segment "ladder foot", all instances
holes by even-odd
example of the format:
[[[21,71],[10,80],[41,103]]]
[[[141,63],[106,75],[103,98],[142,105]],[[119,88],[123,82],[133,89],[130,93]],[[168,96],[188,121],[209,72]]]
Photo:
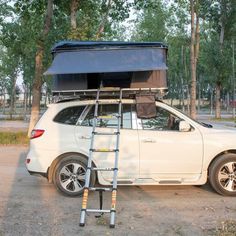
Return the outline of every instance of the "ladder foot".
[[[79,225],[80,227],[84,227],[85,225],[85,223],[80,223]]]
[[[114,224],[110,224],[110,228],[115,228],[115,225]]]

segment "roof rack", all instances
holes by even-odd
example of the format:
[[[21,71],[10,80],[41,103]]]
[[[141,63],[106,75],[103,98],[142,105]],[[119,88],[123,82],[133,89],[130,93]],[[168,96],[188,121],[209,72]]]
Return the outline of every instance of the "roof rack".
[[[105,87],[103,88],[98,89],[78,90],[70,90],[56,91],[52,91],[52,102],[56,103],[57,102],[72,100],[91,100],[96,99],[96,95],[98,90],[102,91],[101,98],[106,99],[114,98],[119,97],[120,91],[121,90],[122,90],[123,98],[127,98],[134,99],[137,94],[146,95],[154,95],[157,101],[161,99],[168,93],[168,89],[166,88],[129,88],[109,87]]]

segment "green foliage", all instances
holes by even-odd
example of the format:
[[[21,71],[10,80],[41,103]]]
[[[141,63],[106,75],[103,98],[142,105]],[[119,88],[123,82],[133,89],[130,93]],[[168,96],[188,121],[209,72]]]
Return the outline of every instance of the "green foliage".
[[[165,9],[161,1],[159,0],[158,1],[154,1],[149,3],[150,4],[144,3],[145,7],[144,10],[137,15],[136,28],[136,32],[134,32],[132,39],[136,41],[165,41],[168,33],[166,23],[167,23],[167,19],[169,16],[167,9]]]
[[[45,41],[46,48],[43,60],[44,71],[51,62],[51,57],[50,50],[53,44],[61,40],[73,39],[82,40],[94,40],[98,31],[100,26],[104,24],[104,30],[101,35],[101,40],[126,40],[127,38],[136,41],[161,41],[167,44],[169,48],[168,57],[169,96],[173,98],[179,98],[181,93],[187,90],[190,85],[190,66],[189,61],[190,47],[190,9],[188,0],[177,0],[173,1],[163,0],[112,0],[110,6],[108,0],[79,0],[79,8],[77,12],[77,29],[71,30],[70,22],[70,1],[54,0],[54,6],[52,27]],[[34,77],[35,59],[35,55],[37,48],[37,42],[42,31],[47,4],[47,0],[0,0],[0,92],[6,89],[11,90],[16,76],[20,73],[22,74],[24,83],[28,88],[32,88],[32,82]],[[236,4],[235,0],[198,0],[197,11],[200,17],[200,52],[197,69],[197,74],[202,86],[206,91],[213,88],[216,82],[220,81],[225,90],[229,91],[231,88],[230,81],[232,77],[232,40],[236,40]],[[136,18],[133,23],[134,27],[128,32],[128,36],[125,35],[127,24],[119,24],[130,16],[131,9]],[[220,45],[219,41],[222,23],[225,29],[223,45]],[[51,78],[42,78],[48,86],[44,89],[50,90]]]

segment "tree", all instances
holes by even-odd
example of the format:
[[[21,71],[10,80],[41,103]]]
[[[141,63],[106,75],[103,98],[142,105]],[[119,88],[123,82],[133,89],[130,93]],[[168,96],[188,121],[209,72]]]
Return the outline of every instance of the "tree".
[[[190,0],[191,16],[191,44],[190,48],[191,60],[191,91],[190,96],[191,94],[190,107],[190,114],[192,118],[196,118],[196,74],[197,62],[199,47],[199,17],[196,13],[197,13],[196,9],[198,6],[198,1]]]
[[[45,48],[45,42],[49,32],[50,31],[51,23],[53,15],[53,0],[48,0],[47,3],[46,13],[45,16],[45,20],[42,32],[37,42],[37,51],[35,57],[35,75],[33,85],[33,96],[30,121],[28,132],[29,137],[32,130],[39,118],[41,93],[43,70],[43,59]]]
[[[220,0],[218,1],[208,1],[208,11],[206,15],[206,19],[208,28],[206,29],[205,38],[206,45],[205,49],[206,53],[205,55],[205,59],[208,65],[205,69],[206,73],[211,74],[212,82],[215,86],[215,104],[216,110],[215,114],[216,118],[221,118],[221,95],[223,87],[229,87],[231,67],[230,58],[231,53],[230,50],[231,40],[236,34],[236,10],[235,1],[231,0]]]

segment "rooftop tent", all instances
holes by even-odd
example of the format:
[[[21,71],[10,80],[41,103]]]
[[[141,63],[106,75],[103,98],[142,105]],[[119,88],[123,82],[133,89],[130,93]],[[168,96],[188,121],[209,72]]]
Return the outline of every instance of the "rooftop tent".
[[[166,88],[166,69],[167,71],[166,61],[167,47],[161,43],[141,43],[119,42],[91,42],[69,41],[65,41],[57,44],[53,47],[52,52],[54,58],[52,64],[45,73],[45,75],[53,75],[53,90],[68,90],[98,88],[102,80],[104,86],[113,86],[137,88],[144,87],[153,87],[151,88],[161,87]]]

